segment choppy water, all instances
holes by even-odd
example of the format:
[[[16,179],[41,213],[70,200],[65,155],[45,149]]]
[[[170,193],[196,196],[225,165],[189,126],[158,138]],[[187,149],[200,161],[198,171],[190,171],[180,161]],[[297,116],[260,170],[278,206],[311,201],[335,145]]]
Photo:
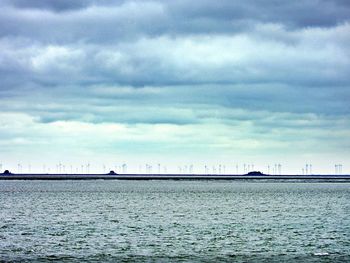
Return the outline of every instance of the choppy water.
[[[350,184],[342,183],[303,183],[200,181],[97,181],[0,181],[0,261],[21,261],[44,262],[53,260],[71,262],[91,261],[102,262],[169,262],[201,262],[224,261],[247,262],[279,262],[283,261],[314,262],[342,262],[350,261]]]

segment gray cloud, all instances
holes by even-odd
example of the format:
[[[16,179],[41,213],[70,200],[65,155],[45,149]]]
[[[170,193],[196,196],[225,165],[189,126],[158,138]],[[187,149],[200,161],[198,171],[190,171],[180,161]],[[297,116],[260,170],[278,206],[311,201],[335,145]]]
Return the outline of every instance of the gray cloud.
[[[350,15],[350,5],[343,1],[318,1],[314,0],[298,2],[262,1],[253,4],[236,1],[223,0],[218,2],[209,1],[191,2],[183,0],[177,1],[113,1],[113,5],[108,1],[26,1],[19,0],[15,1],[5,1],[1,8],[2,14],[0,18],[0,36],[22,36],[39,40],[45,42],[63,43],[81,41],[112,43],[138,38],[140,36],[149,36],[199,34],[232,34],[248,30],[256,24],[273,23],[283,25],[290,30],[313,27],[332,27],[347,22]]]
[[[89,0],[69,1],[7,0],[0,3],[0,112],[4,117],[0,131],[0,146],[28,149],[37,144],[43,147],[56,138],[62,145],[84,145],[92,151],[106,147],[112,151],[116,144],[125,152],[151,145],[155,151],[182,151],[192,146],[194,152],[200,153],[207,147],[229,155],[241,147],[247,147],[250,154],[271,149],[277,153],[295,144],[296,150],[311,153],[307,147],[334,151],[339,155],[341,142],[349,139],[350,91],[350,3],[342,0],[288,2],[263,0],[255,3],[232,1],[126,1],[99,1]],[[118,136],[105,137],[106,128],[115,129]],[[86,143],[95,131],[98,136],[90,146]],[[83,140],[78,138],[79,133],[84,133]],[[25,125],[19,124],[15,118],[19,118]],[[71,139],[67,130],[73,134]]]
[[[190,105],[198,104],[213,105],[220,105],[231,108],[241,108],[253,110],[268,110],[272,112],[290,112],[326,114],[349,114],[349,108],[345,99],[349,97],[349,88],[350,78],[348,72],[350,61],[349,51],[350,39],[347,33],[350,28],[349,23],[328,29],[308,29],[290,32],[278,25],[257,25],[255,30],[232,36],[189,36],[177,38],[166,36],[155,38],[142,37],[136,41],[111,45],[82,44],[66,45],[51,45],[7,39],[3,39],[0,43],[3,51],[0,57],[0,73],[3,77],[3,84],[0,90],[5,96],[15,95],[30,97],[31,92],[44,94],[43,100],[49,101],[60,97],[62,104],[70,103],[71,98],[77,97],[86,104],[98,102],[106,105],[143,103],[161,106],[165,104]],[[93,88],[99,85],[109,87],[108,92],[96,92]],[[145,87],[154,87],[157,93],[138,92]],[[119,91],[122,86],[132,87],[126,95]],[[170,118],[154,116],[156,120],[170,120]],[[138,120],[142,122],[142,118],[130,117],[131,122]],[[70,114],[55,114],[56,118],[66,116]],[[54,97],[46,98],[46,92]],[[128,119],[124,113],[124,122]],[[46,117],[47,121],[55,117]],[[98,119],[104,121],[103,117]]]

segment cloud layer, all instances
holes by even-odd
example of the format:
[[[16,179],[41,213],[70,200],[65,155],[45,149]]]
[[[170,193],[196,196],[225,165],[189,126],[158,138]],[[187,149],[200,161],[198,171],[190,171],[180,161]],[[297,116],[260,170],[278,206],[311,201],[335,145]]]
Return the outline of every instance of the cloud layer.
[[[349,147],[350,135],[349,107],[350,91],[350,4],[346,1],[303,1],[299,2],[263,1],[254,4],[235,1],[143,1],[37,1],[1,1],[0,10],[0,108],[1,115],[0,146],[7,154],[1,157],[4,163],[13,165],[21,159],[31,162],[57,163],[64,156],[79,163],[87,159],[106,160],[112,163],[144,161],[152,162],[176,160],[180,162],[252,162],[261,163],[282,162],[289,166],[289,171],[300,171],[299,167],[295,168],[293,163],[315,162],[321,167],[327,159],[329,167],[350,157]],[[47,153],[47,160],[39,160],[42,152]]]

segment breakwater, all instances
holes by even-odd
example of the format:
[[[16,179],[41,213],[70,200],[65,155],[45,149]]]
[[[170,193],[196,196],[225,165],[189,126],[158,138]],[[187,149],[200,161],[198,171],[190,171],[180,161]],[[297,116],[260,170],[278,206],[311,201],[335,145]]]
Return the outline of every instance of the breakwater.
[[[109,180],[335,180],[350,181],[350,175],[261,175],[257,176],[245,175],[228,175],[206,174],[0,174],[0,180],[94,180],[98,179]]]

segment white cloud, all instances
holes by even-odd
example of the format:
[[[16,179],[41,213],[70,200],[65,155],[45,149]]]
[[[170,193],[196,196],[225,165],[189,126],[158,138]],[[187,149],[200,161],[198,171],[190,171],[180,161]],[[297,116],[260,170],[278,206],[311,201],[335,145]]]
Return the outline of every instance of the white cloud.
[[[53,71],[57,70],[65,74],[76,69],[80,67],[79,63],[76,63],[77,61],[80,62],[84,55],[82,51],[60,46],[48,46],[39,50],[38,53],[33,56],[30,60],[34,71],[42,72]]]

